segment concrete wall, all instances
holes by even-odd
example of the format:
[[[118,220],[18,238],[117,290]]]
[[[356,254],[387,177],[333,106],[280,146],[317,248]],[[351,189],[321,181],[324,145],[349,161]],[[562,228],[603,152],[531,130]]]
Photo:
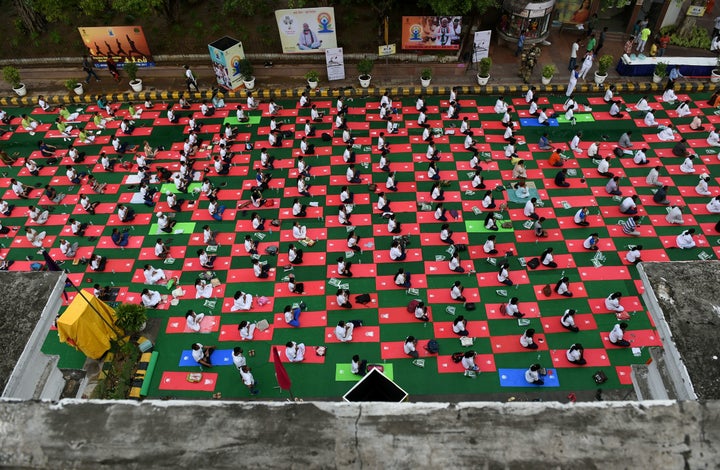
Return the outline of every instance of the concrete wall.
[[[21,355],[16,364],[3,392],[2,397],[7,398],[56,400],[60,397],[64,384],[62,373],[56,366],[58,358],[45,355],[41,352],[41,348],[46,338],[51,326],[59,311],[62,304],[62,292],[64,288],[65,275],[58,278],[49,295],[48,301],[43,309],[39,319],[29,338]]]
[[[188,402],[182,401],[108,402],[65,400],[58,403],[0,401],[0,465],[16,467],[89,468],[274,468],[291,469],[295,468],[490,469],[707,469],[716,468],[720,459],[720,402],[650,402],[634,403],[602,402],[575,404],[541,403],[442,403],[400,404]]]

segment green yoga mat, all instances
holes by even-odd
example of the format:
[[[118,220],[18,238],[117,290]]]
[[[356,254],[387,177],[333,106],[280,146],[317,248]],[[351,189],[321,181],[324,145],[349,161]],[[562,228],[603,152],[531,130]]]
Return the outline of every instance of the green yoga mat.
[[[194,229],[195,229],[196,223],[192,222],[178,222],[173,229],[173,233],[175,233],[179,230],[183,231],[177,233],[185,233],[183,234],[193,233]],[[159,229],[157,223],[152,223],[149,230],[149,235],[158,235]],[[164,234],[166,232],[160,232],[160,234]]]
[[[486,229],[484,223],[484,219],[482,220],[465,220],[466,230],[469,233],[495,233],[496,231]],[[500,221],[496,221],[498,226],[498,232],[513,232],[515,228],[503,228],[499,225],[507,219],[504,219]]]
[[[180,194],[176,187],[174,183],[166,183],[161,186],[160,191],[161,194],[165,194],[168,191],[172,192],[176,194]],[[200,189],[203,184],[199,182],[195,182],[188,185],[188,193],[192,193],[196,188]]]
[[[355,382],[359,381],[362,377],[351,372],[351,363],[346,363],[344,364],[336,364],[335,379],[337,381],[350,381]],[[389,363],[382,364],[384,369],[383,373],[391,380],[394,380],[394,371],[393,364]]]
[[[575,114],[574,116],[577,122],[595,122],[593,115],[585,112],[584,114]],[[565,117],[564,113],[558,113],[558,115],[556,118],[559,124],[568,124],[569,122]]]
[[[260,124],[261,116],[249,116],[249,122],[239,122],[236,116],[227,116],[223,122],[223,126],[228,123],[232,126],[243,125],[255,125]]]

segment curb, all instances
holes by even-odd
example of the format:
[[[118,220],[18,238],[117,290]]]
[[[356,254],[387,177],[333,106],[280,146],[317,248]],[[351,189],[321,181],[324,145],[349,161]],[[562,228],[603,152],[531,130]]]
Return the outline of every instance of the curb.
[[[335,97],[339,96],[358,97],[380,96],[387,91],[393,96],[448,95],[453,86],[437,86],[424,88],[420,86],[372,87],[366,88],[352,87],[309,90],[303,87],[293,88],[253,89],[254,95],[258,98],[298,98],[304,91],[311,97]],[[182,94],[194,100],[212,99],[212,91],[207,91],[190,93],[182,91],[154,91],[135,93],[115,93],[102,95],[107,99],[113,102],[144,101],[148,99],[154,101],[177,101]],[[460,93],[468,95],[490,95],[523,94],[528,90],[530,85],[456,86]],[[650,82],[638,83],[615,83],[617,93],[627,92],[631,93],[660,92],[664,89],[664,85]],[[73,96],[69,95],[61,95],[45,96],[48,102],[54,104],[91,104],[96,102],[94,95]],[[709,92],[718,89],[718,84],[697,81],[676,84],[676,91],[683,93]],[[0,97],[0,106],[33,106],[37,103],[34,97]],[[575,94],[595,93],[599,94],[605,91],[605,86],[591,83],[577,84]],[[553,94],[565,93],[566,85],[537,85],[538,93]],[[238,100],[247,98],[247,91],[222,92],[226,100]]]

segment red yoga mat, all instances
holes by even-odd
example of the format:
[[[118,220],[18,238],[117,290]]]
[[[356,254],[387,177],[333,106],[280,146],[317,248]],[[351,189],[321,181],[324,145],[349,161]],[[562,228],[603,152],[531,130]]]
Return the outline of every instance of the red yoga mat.
[[[317,346],[306,346],[306,350],[304,358],[303,363],[324,364],[326,356],[317,356],[316,351]],[[288,361],[285,351],[286,347],[283,343],[283,345],[274,345],[270,348],[270,352],[268,361],[273,363],[272,347],[276,347],[278,351],[281,362],[286,363],[290,363],[289,359]]]
[[[354,328],[351,343],[379,342],[380,330],[379,326],[362,326]],[[325,341],[328,343],[341,343],[337,338],[335,334],[335,327],[325,327]]]
[[[522,332],[515,335],[491,336],[490,340],[493,353],[512,353],[525,352],[544,351],[548,350],[547,342],[544,339],[544,335],[536,333],[534,337],[534,342],[538,345],[538,349],[528,349],[523,347],[520,343],[520,337],[522,336]]]
[[[476,275],[479,287],[492,287],[505,289],[507,286],[499,282],[497,278],[497,272],[494,271],[490,272],[481,272]],[[509,271],[509,275],[514,284],[519,284],[521,285],[530,283],[526,270],[515,270],[513,271]],[[527,261],[530,258],[526,258]]]
[[[199,382],[193,383],[187,381],[188,372],[163,372],[159,386],[159,390],[177,390],[200,391],[214,391],[217,382],[218,374],[216,373],[201,372],[201,379]]]
[[[525,314],[525,318],[539,318],[540,314],[539,305],[535,302],[529,302],[519,301],[518,304],[520,312]],[[493,303],[491,304],[485,304],[487,319],[513,319],[515,318],[500,312],[500,303]],[[512,295],[509,290],[509,295]]]
[[[434,322],[433,327],[434,333],[436,338],[459,338],[460,336],[453,332],[453,322]],[[466,328],[471,337],[490,337],[487,321],[468,321]]]
[[[202,271],[207,270],[200,266],[199,260],[196,255],[195,257],[184,260],[183,269],[191,271]],[[229,257],[216,257],[214,264],[214,270],[225,270],[229,269],[231,262],[232,258],[228,256]],[[271,279],[273,277],[273,273],[271,271],[270,275]],[[251,271],[250,275],[253,279],[254,277]]]
[[[336,295],[330,295],[326,296],[326,309],[329,311],[358,310],[372,308],[377,308],[378,304],[378,296],[374,293],[370,293],[371,301],[366,304],[361,304],[356,302],[355,299],[359,293],[352,293],[349,298],[350,302],[352,305],[352,309],[346,309],[338,306],[336,300]]]
[[[326,284],[324,280],[315,280],[313,281],[296,281],[303,283],[304,291],[303,295],[326,295]],[[287,282],[279,282],[275,284],[275,295],[278,297],[292,297],[297,296],[300,294],[295,294],[288,291]],[[299,297],[300,300],[303,297]]]
[[[166,331],[167,334],[178,333],[194,333],[196,332],[186,327],[187,323],[185,317],[170,317],[167,324]],[[200,323],[201,328],[199,333],[208,333],[218,331],[220,326],[219,316],[205,316]]]
[[[305,248],[299,243],[295,243],[295,249],[303,249],[303,262],[296,266],[324,266],[327,261],[326,255],[324,253],[312,252],[313,248]],[[281,253],[277,255],[277,266],[284,266],[291,263],[289,262],[287,253]]]
[[[327,311],[308,311],[302,313],[300,317],[300,328],[311,327],[319,327],[327,325]],[[279,313],[274,316],[273,326],[276,328],[294,328],[294,327],[285,322],[284,315],[283,313]]]
[[[406,307],[394,307],[390,308],[381,308],[378,314],[379,322],[383,324],[412,323],[419,323],[420,321],[415,318],[414,313],[408,312]],[[433,317],[432,312],[432,308],[428,305],[428,316],[432,322]]]
[[[404,289],[403,287],[395,284],[394,279],[395,275],[388,275],[384,276],[376,276],[376,288],[378,291],[383,290],[393,290]],[[421,274],[411,273],[411,286],[414,288],[427,288],[427,279],[425,275]]]
[[[619,304],[625,308],[625,312],[642,311],[643,309],[640,299],[636,296],[627,296],[629,297],[622,296]],[[592,312],[596,314],[604,313],[613,314],[616,312],[608,310],[605,306],[605,299],[592,298],[594,299],[588,299],[588,303]]]
[[[552,290],[551,296],[547,297],[543,293],[542,291],[545,285],[536,285],[532,287],[538,300],[561,300],[569,298],[556,293],[554,288],[554,284],[550,283]],[[587,297],[587,292],[582,282],[570,282],[570,290],[573,294],[573,298],[580,298]]]
[[[350,270],[353,275],[352,277],[375,277],[377,272],[377,268],[375,264],[364,263],[362,264],[351,264]],[[326,273],[328,278],[338,277],[337,270],[337,263],[327,266],[327,270]],[[345,276],[341,276],[339,277],[345,278]],[[352,263],[352,258],[350,260]]]
[[[381,342],[381,359],[412,359],[412,357],[404,353],[404,341],[396,341],[392,342]],[[416,349],[420,357],[432,357],[433,355],[424,349],[427,344],[428,340],[418,340],[418,344],[416,345]]]
[[[274,300],[276,300],[272,297],[269,297],[269,303],[262,306],[259,306],[257,297],[253,297],[253,305],[251,309],[252,310],[244,311],[231,312],[231,308],[234,303],[234,297],[223,298],[223,303],[221,313],[236,313],[241,314],[248,313],[269,312],[273,312]],[[229,292],[229,293],[234,295],[234,292]]]
[[[456,363],[452,361],[452,355],[442,355],[437,358],[438,373],[464,373],[465,370],[461,363]],[[496,367],[493,354],[477,354],[475,357],[475,363],[479,368],[481,372],[496,372]]]
[[[568,329],[564,328],[561,324],[561,316],[555,316],[551,317],[542,317],[542,323],[543,331],[546,333],[562,333],[566,332],[571,333]],[[575,314],[574,317],[576,326],[582,331],[592,330],[596,330],[597,326],[593,314]]]
[[[610,360],[605,349],[584,349],[583,357],[588,362],[583,367],[569,362],[566,356],[566,349],[560,349],[558,350],[551,350],[550,353],[552,360],[553,367],[560,368],[587,367],[595,367],[610,366]]]
[[[662,341],[657,331],[649,329],[641,330],[631,330],[625,330],[623,338],[631,343],[630,347],[639,347],[662,346]],[[605,348],[608,349],[615,349],[622,347],[614,345],[609,341],[609,332],[600,332],[601,339]]]
[[[632,366],[616,366],[615,369],[618,376],[619,382],[624,385],[630,385],[633,383],[632,376]]]
[[[627,267],[610,266],[604,266],[599,268],[591,267],[582,267],[577,269],[583,281],[599,281],[611,279],[614,280],[628,280],[632,278]]]
[[[428,301],[434,304],[439,303],[460,304],[460,301],[452,299],[450,295],[451,285],[446,288],[438,289],[427,289],[427,295]],[[470,302],[480,302],[480,297],[479,290],[476,288],[470,288],[466,287],[463,292],[463,296]]]
[[[222,325],[220,329],[219,341],[242,341],[237,324],[232,324],[228,325]],[[253,341],[267,341],[272,340],[274,325],[270,325],[269,328],[263,331],[256,329],[253,336]]]
[[[583,245],[584,239],[575,239],[571,240],[567,240],[565,241],[567,248],[570,253],[590,253],[593,251],[586,249]],[[598,244],[600,251],[605,252],[612,252],[616,251],[615,245],[612,239],[607,237],[605,238],[599,238]],[[590,228],[597,225],[591,224]]]

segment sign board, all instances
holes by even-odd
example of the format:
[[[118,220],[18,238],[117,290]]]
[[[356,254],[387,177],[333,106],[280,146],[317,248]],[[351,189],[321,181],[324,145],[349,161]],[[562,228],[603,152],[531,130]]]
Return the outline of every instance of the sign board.
[[[686,15],[688,16],[697,17],[702,17],[705,13],[706,9],[706,5],[693,5],[688,8]]]
[[[489,56],[489,49],[491,37],[491,29],[486,31],[476,31],[474,35],[473,41],[473,45],[474,49],[473,51],[472,62],[476,63],[481,59]]]
[[[337,47],[335,24],[334,8],[330,7],[318,8],[276,10],[275,14],[281,41],[283,53],[314,53],[323,52],[327,49]]]
[[[325,49],[326,61],[326,65],[328,80],[341,80],[345,79],[344,60],[342,48]]]
[[[217,83],[224,88],[230,90],[237,90],[243,83],[243,78],[240,72],[239,66],[240,62],[245,56],[243,46],[241,42],[228,36],[226,36],[208,45],[210,55],[216,77]]]
[[[120,66],[127,62],[134,62],[138,67],[155,66],[154,62],[141,26],[106,26],[104,27],[78,27],[79,32],[89,55],[98,67],[106,67],[106,62],[109,56]]]
[[[396,54],[396,44],[389,44],[385,45],[379,46],[379,50],[378,55],[382,57],[383,56],[387,56]]]
[[[460,46],[460,42],[462,27],[462,16],[404,16],[402,19],[402,49],[431,49],[458,50]]]

